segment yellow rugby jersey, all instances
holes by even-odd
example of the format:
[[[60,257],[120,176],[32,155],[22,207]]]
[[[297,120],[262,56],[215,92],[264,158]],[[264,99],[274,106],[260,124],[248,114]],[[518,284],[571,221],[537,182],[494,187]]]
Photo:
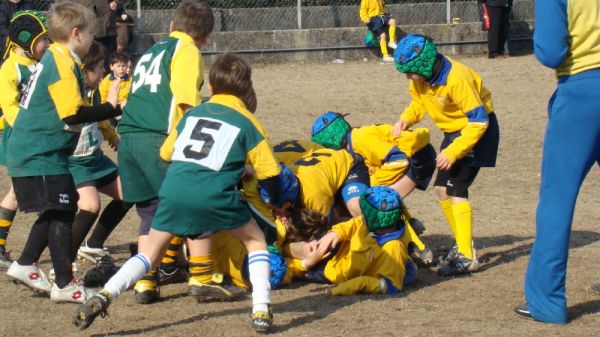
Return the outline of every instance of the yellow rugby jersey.
[[[424,147],[429,144],[429,130],[426,128],[419,128],[402,132],[399,137],[394,137],[391,133],[391,125],[384,124],[367,126],[352,129],[350,134],[349,143],[352,152],[356,153],[364,159],[369,171],[371,179],[371,186],[384,185],[388,186],[394,183],[406,173],[409,165],[409,158]],[[405,156],[398,155],[391,159],[387,157],[394,148],[399,149]]]
[[[213,269],[216,274],[228,275],[231,279],[234,285],[245,288],[249,287],[244,278],[242,270],[244,260],[247,254],[245,247],[240,240],[236,238],[231,234],[225,231],[221,231],[212,235],[211,242],[211,254],[213,262]]]
[[[367,20],[372,17],[380,15],[385,13],[385,6],[383,0],[362,0],[360,6],[360,18],[363,23],[367,23]]]
[[[19,105],[20,99],[26,90],[28,81],[31,73],[35,68],[36,61],[27,57],[19,56],[12,49],[9,56],[2,65],[0,69],[0,110],[2,110],[4,120],[9,126],[13,126],[19,110]]]
[[[425,81],[410,81],[409,89],[412,99],[411,103],[400,116],[400,120],[406,121],[411,125],[421,121],[427,113],[436,126],[446,133],[452,133],[460,131],[461,135],[441,152],[452,162],[462,158],[470,151],[485,132],[488,124],[487,114],[494,111],[490,91],[483,85],[481,77],[473,70],[459,62],[439,54],[445,61],[442,71],[443,77],[435,84]]]
[[[131,79],[129,76],[126,80],[121,80],[119,85],[118,102],[122,102],[127,100],[131,87]],[[109,74],[102,80],[99,86],[99,90],[102,103],[106,102],[106,98],[108,94],[109,89],[112,82],[111,77],[112,74]]]

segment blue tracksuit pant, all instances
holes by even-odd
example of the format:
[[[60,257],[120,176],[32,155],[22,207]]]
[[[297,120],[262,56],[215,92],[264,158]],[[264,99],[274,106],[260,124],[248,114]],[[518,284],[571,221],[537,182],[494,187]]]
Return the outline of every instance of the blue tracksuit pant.
[[[526,275],[525,286],[525,295],[530,312],[535,319],[543,322],[562,324],[567,323],[567,306],[565,294],[565,283],[571,227],[576,200],[581,185],[589,170],[600,157],[600,68],[569,76],[561,77],[556,90],[549,103],[548,110],[549,118],[543,148],[541,183],[536,218],[536,235]]]

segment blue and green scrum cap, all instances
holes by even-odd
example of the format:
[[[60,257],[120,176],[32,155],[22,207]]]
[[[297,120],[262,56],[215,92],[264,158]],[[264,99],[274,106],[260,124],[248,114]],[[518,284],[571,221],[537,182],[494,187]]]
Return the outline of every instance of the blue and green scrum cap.
[[[433,76],[433,68],[438,55],[436,46],[433,42],[424,36],[420,35],[412,34],[404,37],[398,41],[394,56],[395,65],[397,70],[402,73],[414,73],[419,74],[429,79]]]
[[[17,11],[12,17],[9,26],[9,35],[8,33],[9,42],[20,47],[25,51],[33,55],[35,44],[40,36],[47,32],[46,21],[46,16],[41,12],[33,10],[23,10],[21,11]]]
[[[342,114],[335,112],[326,112],[317,118],[312,125],[311,136],[312,136],[311,140],[316,143],[322,146],[333,149],[338,150],[342,148],[343,142],[346,135],[351,128]]]
[[[401,217],[402,213],[402,201],[400,195],[393,189],[387,186],[375,186],[367,189],[359,198],[359,204],[366,222],[368,229],[372,232],[379,229],[383,229],[399,225],[402,221]]]
[[[368,47],[377,47],[379,44],[379,42],[377,38],[371,31],[367,31],[367,33],[364,38],[363,41],[364,45]]]
[[[279,185],[279,200],[276,200],[264,186],[259,181],[259,191],[261,199],[266,203],[274,204],[277,207],[283,207],[284,203],[289,201],[292,207],[294,206],[299,197],[300,192],[298,180],[294,172],[285,165],[281,163],[280,164],[281,171],[278,177]]]
[[[281,250],[276,247],[272,245],[268,245],[267,249],[269,253],[270,266],[269,281],[272,289],[278,289],[282,283],[284,279],[286,273],[287,267],[287,263],[283,254]],[[248,260],[248,255],[246,255],[243,262],[242,269],[242,275],[248,285],[252,284],[250,282]]]

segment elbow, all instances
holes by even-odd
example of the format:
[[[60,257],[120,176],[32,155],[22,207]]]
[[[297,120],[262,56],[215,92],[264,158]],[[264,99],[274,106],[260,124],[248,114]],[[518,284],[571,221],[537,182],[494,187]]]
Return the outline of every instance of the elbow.
[[[534,43],[534,53],[538,61],[545,66],[551,68],[556,69],[562,65],[567,55],[568,48],[549,48],[538,43]]]

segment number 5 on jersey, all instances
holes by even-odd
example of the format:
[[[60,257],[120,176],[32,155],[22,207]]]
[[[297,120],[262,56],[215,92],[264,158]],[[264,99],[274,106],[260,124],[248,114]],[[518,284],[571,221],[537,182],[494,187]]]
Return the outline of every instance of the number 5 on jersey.
[[[239,128],[225,122],[209,118],[202,118],[189,116],[185,121],[185,126],[175,142],[173,155],[172,157],[173,161],[182,161],[197,164],[206,167],[215,171],[219,171],[222,167],[240,130]]]
[[[164,55],[165,51],[163,50],[157,55],[153,58],[153,54],[145,54],[141,57],[136,66],[133,77],[134,77],[134,81],[132,84],[132,93],[135,93],[142,85],[146,85],[150,86],[150,92],[155,93],[157,92],[158,85],[160,85],[162,76],[161,77],[160,69],[161,61]],[[146,70],[146,64],[150,61],[150,66]]]

